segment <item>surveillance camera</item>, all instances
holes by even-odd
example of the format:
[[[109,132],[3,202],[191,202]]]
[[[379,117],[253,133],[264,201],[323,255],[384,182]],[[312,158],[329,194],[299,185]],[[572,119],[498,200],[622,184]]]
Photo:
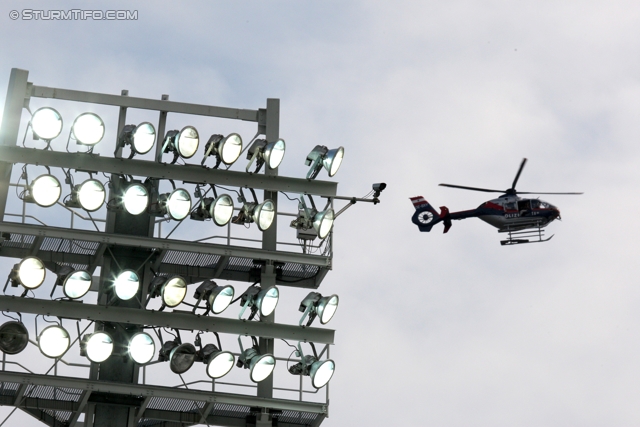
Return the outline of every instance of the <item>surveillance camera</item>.
[[[376,193],[376,197],[380,195],[380,194],[386,187],[386,183],[374,183],[372,186],[372,188],[375,192]]]

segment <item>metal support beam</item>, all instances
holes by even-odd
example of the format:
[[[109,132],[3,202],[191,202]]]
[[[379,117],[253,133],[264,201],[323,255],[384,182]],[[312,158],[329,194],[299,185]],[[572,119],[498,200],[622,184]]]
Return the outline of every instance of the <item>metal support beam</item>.
[[[90,319],[103,322],[116,322],[124,324],[147,325],[180,329],[185,330],[199,330],[207,332],[227,333],[236,335],[255,336],[277,339],[311,342],[322,344],[333,344],[335,331],[328,329],[282,324],[249,321],[230,318],[196,315],[189,312],[163,312],[124,307],[92,305],[79,302],[57,300],[56,301],[10,296],[0,296],[0,311],[6,311],[54,316],[72,319]]]
[[[265,174],[251,174],[236,171],[205,168],[199,165],[188,164],[184,165],[151,162],[146,160],[129,159],[102,157],[97,154],[57,152],[32,148],[0,146],[0,166],[5,167],[11,163],[37,164],[52,167],[63,167],[81,171],[110,173],[120,175],[128,175],[164,179],[169,179],[190,183],[211,184],[268,190],[274,192],[278,191],[309,194],[321,196],[335,196],[337,191],[337,183],[334,182],[277,176]],[[7,185],[10,180],[6,177]]]

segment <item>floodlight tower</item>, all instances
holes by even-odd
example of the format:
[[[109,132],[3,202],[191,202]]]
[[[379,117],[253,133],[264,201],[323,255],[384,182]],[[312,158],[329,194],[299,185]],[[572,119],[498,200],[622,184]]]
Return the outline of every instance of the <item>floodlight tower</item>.
[[[306,160],[310,170],[306,179],[279,176],[278,168],[286,146],[279,134],[279,99],[267,99],[266,108],[250,110],[172,102],[166,94],[159,100],[129,97],[128,91],[113,95],[45,87],[28,82],[28,71],[12,69],[0,132],[0,256],[22,259],[9,273],[0,302],[0,311],[17,315],[0,326],[0,404],[18,407],[51,426],[118,427],[209,424],[227,426],[318,426],[328,414],[328,385],[336,365],[328,356],[335,331],[309,326],[317,316],[324,326],[336,312],[338,297],[311,292],[299,307],[304,313],[299,325],[276,324],[275,309],[282,286],[317,289],[331,268],[333,220],[356,201],[378,203],[379,190],[371,198],[337,197],[337,183],[315,179],[324,167],[332,177],[340,166],[345,149],[316,146]],[[246,172],[217,169],[223,162],[228,168],[242,155],[242,139],[238,133],[211,136],[200,164],[175,164],[178,158],[187,160],[197,155],[201,136],[193,125],[167,131],[167,116],[174,113],[255,122],[261,138],[248,147]],[[113,157],[95,155],[92,148],[101,141],[109,126],[93,112],[80,114],[68,133],[83,149],[76,152],[54,150],[53,140],[64,130],[65,111],[43,107],[31,113],[29,106],[33,97],[115,107],[119,111]],[[300,377],[300,389],[277,388],[299,394],[297,399],[274,398],[275,339],[309,343],[314,353],[305,356],[299,344],[299,362],[288,371]],[[228,227],[222,244],[155,236],[157,217],[175,221],[212,219],[216,227]],[[170,371],[181,375],[197,361],[206,363],[207,390],[147,383],[143,371],[157,352],[158,362],[169,362]],[[72,209],[83,209],[98,232],[75,227],[55,227],[26,223],[26,203],[35,203],[41,210],[57,205],[86,220]],[[16,371],[7,368],[24,366],[11,358],[33,343],[22,314],[35,315],[36,342],[43,357],[54,359],[53,374]],[[229,372],[237,360],[237,367],[249,369],[254,395],[217,391],[216,381]],[[90,364],[88,378],[58,376],[57,365],[63,359],[75,341]],[[283,250],[278,237],[278,215],[292,216],[297,239],[303,239],[302,253]],[[261,233],[258,246],[235,244],[231,223],[256,227]],[[48,173],[26,184],[11,183],[13,164],[24,164],[21,179],[27,179],[27,165],[47,167]],[[32,115],[25,131],[46,142],[44,150],[18,146],[23,111]],[[59,285],[66,296],[48,301],[32,292],[43,284],[47,270],[57,275],[51,296]],[[58,201],[65,188],[50,170],[58,168],[64,172],[67,184],[73,184],[71,169],[91,176],[79,185],[73,185],[64,203]],[[128,108],[158,112],[158,124],[147,121],[135,126],[127,122]],[[303,380],[308,375],[314,388],[326,388],[326,402],[304,401]],[[298,194],[300,201],[296,213],[284,213],[278,205],[280,191]],[[191,284],[198,283],[192,312],[173,309],[183,301]],[[223,349],[218,333],[238,336],[239,353]],[[254,283],[237,298],[232,285],[217,285],[214,279]],[[17,197],[22,204],[22,214],[12,213],[11,186],[25,188]],[[236,300],[242,305],[238,318],[216,317]],[[217,193],[216,189],[234,187],[242,206],[236,208],[230,195]],[[100,229],[90,214],[105,207],[104,229]],[[95,322],[94,332],[81,337],[80,320]],[[38,331],[38,316],[58,318],[56,323]],[[309,242],[319,238],[324,253],[307,254]],[[81,303],[88,290],[98,291],[97,305]],[[148,301],[160,296],[163,304],[159,310],[146,309]],[[170,180],[173,192],[159,194],[161,180]],[[197,332],[194,344],[181,338],[180,331]],[[351,203],[335,214],[333,200],[345,200]],[[162,329],[173,328],[175,340],[162,340]],[[133,157],[151,152],[155,141],[154,160],[138,160]],[[195,186],[193,202],[189,190],[176,188],[175,182]],[[203,334],[215,334],[216,343],[201,344]],[[99,172],[109,177],[108,187],[93,176]],[[208,156],[217,157],[215,167],[204,166]],[[313,197],[327,199],[326,207],[316,206]],[[64,324],[76,322],[77,338]],[[207,197],[200,189],[208,185],[215,197]],[[250,337],[253,347],[244,348],[242,342]],[[162,161],[166,153],[174,155],[171,162]],[[326,345],[318,355],[314,343]],[[156,343],[148,330],[153,330],[161,343]],[[240,318],[248,307],[251,313],[247,319]],[[132,153],[126,159],[122,151],[130,148]],[[255,190],[264,190],[262,203]],[[101,276],[91,278],[98,266]],[[17,287],[22,295],[9,292]],[[204,316],[195,312],[206,307]],[[84,424],[77,423],[83,413]]]

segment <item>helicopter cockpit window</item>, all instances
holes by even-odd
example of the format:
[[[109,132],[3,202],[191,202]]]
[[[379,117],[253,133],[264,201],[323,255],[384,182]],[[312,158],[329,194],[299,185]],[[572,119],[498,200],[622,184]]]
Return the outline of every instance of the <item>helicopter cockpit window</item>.
[[[551,208],[551,205],[545,202],[541,201],[540,202],[540,208],[543,209],[547,209]]]
[[[539,209],[540,207],[540,201],[538,200],[531,200],[531,208],[534,209]]]
[[[515,210],[517,209],[516,204],[515,202],[508,202],[504,204],[504,207],[505,211]]]
[[[531,207],[530,200],[522,200],[518,201],[518,210],[521,211],[526,211],[531,209]]]

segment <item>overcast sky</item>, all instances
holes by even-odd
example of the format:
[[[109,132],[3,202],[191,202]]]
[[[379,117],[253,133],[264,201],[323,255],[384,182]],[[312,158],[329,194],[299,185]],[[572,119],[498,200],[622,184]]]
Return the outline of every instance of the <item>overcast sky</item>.
[[[130,95],[158,99],[163,93],[178,101],[241,108],[264,108],[267,98],[281,98],[280,134],[288,143],[280,174],[303,177],[305,156],[314,145],[345,146],[345,161],[336,177],[341,195],[363,196],[375,181],[388,183],[379,205],[357,204],[336,220],[333,268],[318,291],[340,295],[340,307],[329,327],[336,330],[336,345],[330,350],[337,367],[331,386],[330,416],[323,426],[619,426],[640,424],[640,297],[638,264],[640,155],[640,5],[633,1],[531,2],[481,1],[261,1],[117,2],[91,1],[92,10],[138,10],[137,21],[53,21],[10,19],[11,10],[51,10],[50,1],[0,3],[0,105],[2,109],[11,67],[29,70],[29,81],[39,85],[117,94],[127,88]],[[548,243],[501,247],[497,230],[475,218],[455,223],[446,236],[439,225],[430,233],[420,233],[410,220],[413,210],[409,197],[422,195],[436,207],[446,205],[451,211],[475,208],[491,196],[437,186],[440,182],[501,189],[509,187],[523,157],[530,159],[517,186],[522,191],[585,191],[583,196],[541,196],[561,209],[562,217],[547,228]],[[283,289],[286,298],[278,307],[278,321],[296,322],[303,291]],[[55,7],[62,10],[86,8],[89,2],[59,1]],[[41,425],[28,415],[14,414],[7,425],[23,420],[25,426]],[[249,141],[256,129],[242,123],[242,136]],[[0,407],[0,421],[12,409]]]

